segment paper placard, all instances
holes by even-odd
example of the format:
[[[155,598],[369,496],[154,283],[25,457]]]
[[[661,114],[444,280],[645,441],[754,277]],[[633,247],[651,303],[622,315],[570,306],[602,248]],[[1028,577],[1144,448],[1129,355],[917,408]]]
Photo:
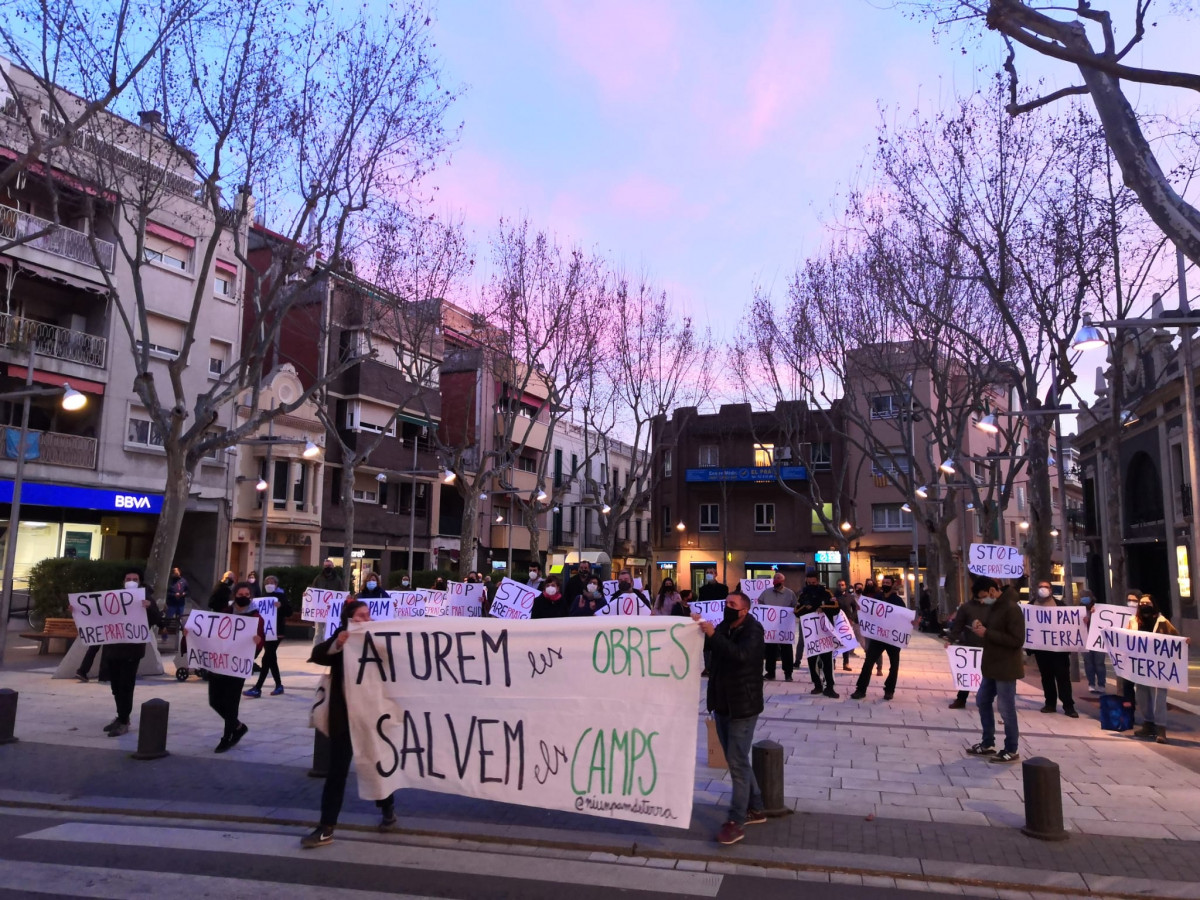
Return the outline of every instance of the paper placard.
[[[981,683],[982,678],[980,669],[982,656],[982,648],[964,645],[954,645],[946,647],[946,651],[951,678],[955,691],[977,691]]]
[[[781,607],[752,603],[750,614],[764,627],[764,643],[771,644],[792,644],[797,642],[797,622],[794,610],[788,607]],[[724,601],[715,601],[723,605]]]
[[[1108,653],[1117,676],[1138,684],[1181,691],[1188,691],[1188,645],[1185,637],[1122,629],[1104,629],[1104,650]]]
[[[486,585],[482,583],[470,583],[448,582],[445,594],[445,603],[441,611],[441,616],[460,617],[482,617],[482,605],[486,595]]]
[[[651,616],[651,607],[641,599],[639,595],[633,592],[627,592],[622,594],[616,594],[608,598],[608,604],[594,612],[596,616]]]
[[[715,625],[722,622],[726,605],[725,600],[712,600],[706,601],[694,600],[689,603],[691,612],[699,615],[703,620],[708,621]]]
[[[1106,629],[1124,629],[1136,612],[1136,607],[1108,604],[1093,604],[1088,632],[1086,640],[1086,649],[1090,651],[1104,651],[1104,642],[1102,632]]]
[[[348,594],[344,591],[335,591],[311,587],[304,590],[302,597],[302,605],[301,618],[306,621],[321,624],[325,624],[329,619],[329,606],[336,601],[344,602]]]
[[[211,673],[222,674],[244,679],[252,674],[256,647],[255,638],[258,633],[258,620],[252,616],[193,610],[185,626],[186,648],[186,666],[190,669],[204,669]]]
[[[1061,652],[1076,652],[1085,649],[1086,633],[1083,621],[1084,608],[1080,606],[1064,607],[1022,604],[1021,608],[1025,618],[1025,649]]]
[[[1024,573],[1024,563],[1023,556],[1018,548],[1006,545],[971,543],[969,548],[968,569],[972,574],[997,578],[1020,578]]]
[[[840,643],[837,652],[844,653],[851,652],[860,646],[854,631],[853,625],[843,611],[839,611],[834,620],[830,623],[833,633]]]
[[[141,644],[150,639],[144,588],[130,589],[121,588],[116,590],[68,594],[69,607],[81,641],[88,646],[127,643]]]
[[[277,606],[277,599],[272,594],[254,599],[251,602],[252,607],[257,610],[264,623],[264,641],[279,641]]]
[[[413,788],[654,825],[690,827],[696,758],[696,712],[703,633],[691,620],[661,618],[602,620],[590,618],[509,622],[483,618],[467,624],[425,618],[390,624],[353,623],[344,650],[346,700],[360,796],[368,800],[382,799],[398,789]],[[517,609],[518,598],[507,593],[504,608]],[[374,630],[397,631],[401,638],[386,639]]]
[[[757,578],[753,579],[740,579],[740,591],[753,601],[757,601],[763,592],[771,588],[773,580],[772,578]]]
[[[419,589],[408,591],[387,591],[393,607],[391,619],[400,619],[421,618],[427,615],[426,605],[428,596],[432,591]]]
[[[528,586],[504,577],[498,586],[489,613],[492,618],[515,619],[529,619],[534,599],[539,595],[539,591]]]
[[[802,635],[802,643],[803,647],[802,658],[811,658],[836,651],[840,645],[837,637],[833,632],[828,617],[821,611],[801,615],[798,620],[799,628]]]
[[[864,596],[859,598],[859,625],[862,636],[871,640],[876,640],[902,648],[908,646],[913,625],[913,612],[906,607],[894,605],[877,599]]]

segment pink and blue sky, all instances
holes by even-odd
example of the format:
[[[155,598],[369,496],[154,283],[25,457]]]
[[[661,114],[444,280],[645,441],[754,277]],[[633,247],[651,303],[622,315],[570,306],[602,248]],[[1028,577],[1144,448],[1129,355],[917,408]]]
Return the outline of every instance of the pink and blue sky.
[[[914,21],[883,0],[754,0],[738,3],[721,0],[446,0],[438,10],[435,33],[448,78],[467,87],[452,116],[465,124],[449,164],[434,175],[439,208],[461,211],[481,245],[500,217],[528,215],[535,226],[552,229],[562,242],[596,248],[629,270],[646,271],[719,339],[730,337],[756,282],[782,290],[789,272],[821,243],[821,229],[859,165],[868,160],[880,114],[907,116],[916,106],[929,111],[987,83],[1002,58],[998,40],[987,38],[964,46],[947,35],[935,39],[929,21]],[[1155,31],[1148,37],[1144,53],[1156,63],[1191,67],[1181,35]],[[1057,66],[1029,64],[1058,87],[1072,74]]]

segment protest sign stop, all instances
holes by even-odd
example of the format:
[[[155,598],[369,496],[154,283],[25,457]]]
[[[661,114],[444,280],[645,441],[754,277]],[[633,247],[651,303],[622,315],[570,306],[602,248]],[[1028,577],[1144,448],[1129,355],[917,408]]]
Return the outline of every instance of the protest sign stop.
[[[120,643],[142,643],[151,638],[146,609],[144,588],[128,589],[123,588],[114,590],[68,594],[69,606],[81,641],[90,646]]]
[[[972,574],[997,578],[1020,578],[1024,573],[1024,563],[1023,556],[1019,548],[1006,545],[971,543],[968,556],[968,570]]]

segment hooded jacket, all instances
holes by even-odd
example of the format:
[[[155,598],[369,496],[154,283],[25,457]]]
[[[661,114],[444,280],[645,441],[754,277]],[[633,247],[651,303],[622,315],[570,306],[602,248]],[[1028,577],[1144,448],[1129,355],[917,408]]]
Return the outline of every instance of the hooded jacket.
[[[1024,674],[1025,619],[1017,599],[1017,592],[1010,586],[1004,589],[1000,596],[990,607],[982,642],[981,677],[1001,681],[1018,681]]]

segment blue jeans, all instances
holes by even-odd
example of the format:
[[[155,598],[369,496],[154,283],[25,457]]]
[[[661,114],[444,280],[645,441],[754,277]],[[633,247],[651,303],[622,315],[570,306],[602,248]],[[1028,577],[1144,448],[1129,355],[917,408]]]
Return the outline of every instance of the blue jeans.
[[[1019,745],[1019,732],[1015,702],[1016,694],[1016,682],[983,678],[976,699],[982,727],[982,743],[986,746],[994,746],[996,733],[993,701],[997,701],[1005,728],[1004,752],[1016,753]]]
[[[1086,651],[1082,653],[1085,670],[1085,674],[1089,685],[1104,689],[1106,685],[1106,653],[1102,651]]]
[[[732,793],[729,819],[740,826],[745,824],[748,808],[762,810],[763,799],[753,771],[750,758],[756,724],[758,716],[742,718],[733,718],[717,713],[713,713],[717,735],[728,764],[732,783]]]

